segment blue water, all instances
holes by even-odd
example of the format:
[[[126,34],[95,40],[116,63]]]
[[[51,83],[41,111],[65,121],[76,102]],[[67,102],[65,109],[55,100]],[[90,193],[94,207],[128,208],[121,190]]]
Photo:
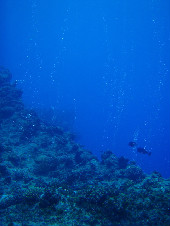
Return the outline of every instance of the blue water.
[[[53,109],[63,112],[71,112],[74,116],[74,127],[70,129],[76,133],[78,142],[94,152],[99,158],[102,151],[111,150],[118,156],[123,156],[136,161],[147,174],[155,170],[160,172],[165,177],[170,177],[170,64],[170,1],[146,0],[141,1],[131,0],[100,0],[96,1],[88,0],[81,1],[77,0],[30,0],[26,1],[20,0],[0,0],[0,65],[7,67],[13,73],[13,81],[17,80],[18,86],[24,90],[23,99],[26,107]],[[135,140],[141,146],[152,152],[151,156],[144,155],[129,147],[127,142]]]

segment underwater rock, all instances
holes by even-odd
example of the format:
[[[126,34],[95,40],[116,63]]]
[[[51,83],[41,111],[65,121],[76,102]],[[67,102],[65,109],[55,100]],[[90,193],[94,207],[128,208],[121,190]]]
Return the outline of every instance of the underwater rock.
[[[102,164],[107,166],[107,168],[117,169],[118,167],[118,159],[111,151],[108,151],[104,152],[101,156],[102,161],[101,162]]]
[[[3,209],[5,209],[13,205],[15,205],[21,203],[23,200],[23,196],[21,195],[14,196],[10,195],[3,195],[0,200],[0,210]]]
[[[3,107],[0,111],[0,118],[3,119],[9,118],[9,117],[13,115],[14,111],[14,108],[10,107]]]
[[[48,175],[50,171],[54,171],[57,168],[58,160],[57,158],[48,157],[44,155],[40,155],[42,156],[38,156],[35,160],[35,164],[36,162],[34,169],[34,173],[37,175]]]
[[[0,86],[4,86],[7,82],[7,85],[10,81],[12,77],[12,75],[9,71],[9,70],[1,66],[0,67]]]
[[[119,158],[118,159],[118,163],[119,169],[125,169],[128,165],[129,159],[127,159],[122,156]]]
[[[134,181],[139,181],[145,178],[145,174],[143,173],[142,169],[141,169],[138,167],[134,165],[129,165],[125,171],[124,172],[124,177]]]
[[[10,118],[14,113],[23,109],[23,104],[21,99],[22,93],[22,91],[17,89],[15,85],[11,85],[10,82],[10,81],[12,77],[8,70],[6,70],[2,68],[0,68],[0,122],[5,119]]]
[[[8,170],[6,166],[2,164],[0,164],[0,176],[4,177],[5,176],[9,175],[9,174]]]

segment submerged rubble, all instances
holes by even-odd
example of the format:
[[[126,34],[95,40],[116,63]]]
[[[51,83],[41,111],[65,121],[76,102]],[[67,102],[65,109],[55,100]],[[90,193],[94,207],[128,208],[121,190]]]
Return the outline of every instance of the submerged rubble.
[[[42,226],[52,225],[61,226],[127,226],[170,226],[170,179],[164,179],[158,172],[154,172],[150,175],[146,175],[134,162],[130,162],[123,157],[118,158],[110,151],[105,152],[101,157],[101,162],[89,151],[84,149],[74,141],[72,134],[65,132],[59,127],[50,126],[41,121],[34,111],[25,108],[22,101],[22,91],[17,88],[15,83],[11,84],[11,75],[9,71],[0,67],[0,178],[0,226],[33,226],[37,225]]]

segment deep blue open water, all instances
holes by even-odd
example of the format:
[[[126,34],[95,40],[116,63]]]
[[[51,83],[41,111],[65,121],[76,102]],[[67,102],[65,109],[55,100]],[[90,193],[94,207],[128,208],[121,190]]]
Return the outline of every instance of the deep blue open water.
[[[42,113],[49,111],[60,115],[60,123],[67,124],[67,128],[75,133],[77,141],[99,157],[104,150],[112,150],[116,155],[125,157],[137,162],[147,174],[155,170],[160,172],[165,177],[170,177],[170,41],[170,1],[146,0],[141,1],[131,0],[49,0],[30,0],[26,1],[20,0],[0,0],[0,64],[10,70],[13,75],[13,81],[17,80],[18,86],[24,91],[23,98],[24,102],[27,107],[35,108],[45,118],[48,114]],[[151,156],[145,155],[128,146],[129,141],[135,141],[139,147],[145,148],[148,152],[152,152]]]

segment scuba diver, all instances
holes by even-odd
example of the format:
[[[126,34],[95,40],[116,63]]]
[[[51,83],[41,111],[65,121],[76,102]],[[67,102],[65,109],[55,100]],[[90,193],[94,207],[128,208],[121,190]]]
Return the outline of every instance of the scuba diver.
[[[151,154],[151,152],[146,150],[145,148],[141,147],[136,147],[138,146],[136,142],[132,141],[131,142],[130,141],[128,145],[133,148],[136,148],[138,150],[136,151],[143,154],[147,154],[149,157]]]
[[[132,147],[136,147],[137,146],[136,142],[131,142],[133,141],[129,142],[129,146]]]
[[[147,151],[145,148],[139,147],[138,146],[137,150],[139,153],[148,154],[150,157],[151,153],[152,152]]]

